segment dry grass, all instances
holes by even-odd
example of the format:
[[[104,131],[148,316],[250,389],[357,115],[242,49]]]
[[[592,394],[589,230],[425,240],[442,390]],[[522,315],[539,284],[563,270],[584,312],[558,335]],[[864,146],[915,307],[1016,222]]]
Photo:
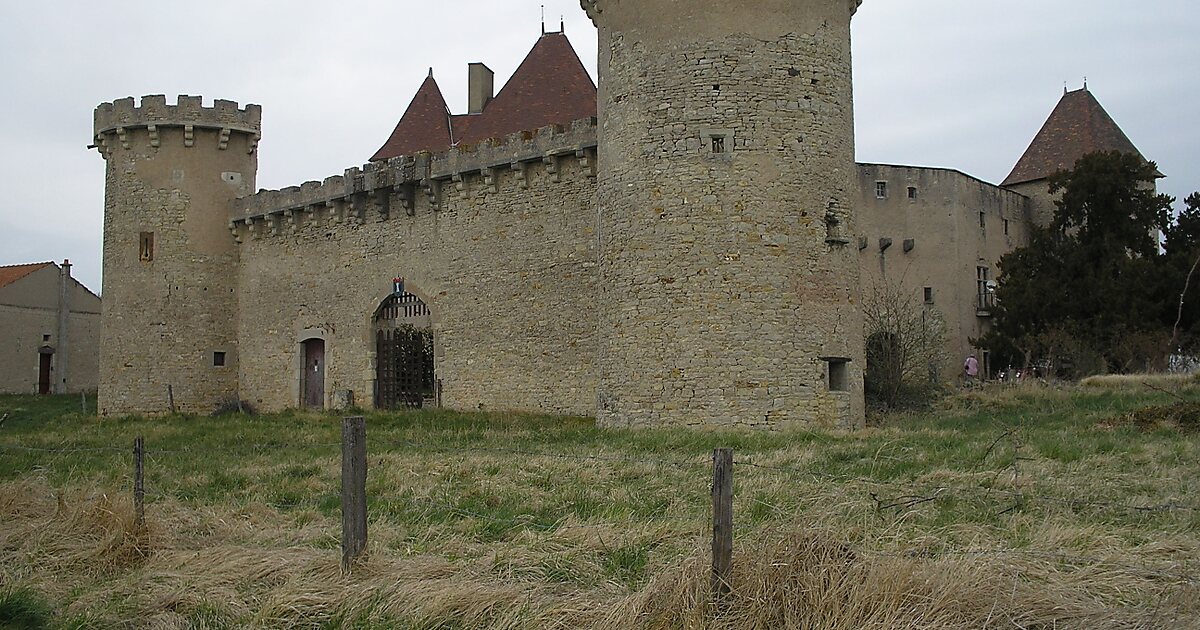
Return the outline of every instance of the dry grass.
[[[1113,419],[1177,395],[1023,387],[978,391],[950,401],[936,416],[899,418],[860,433],[697,434],[682,432],[594,432],[585,424],[531,419],[371,418],[369,493],[372,497],[369,556],[348,575],[339,569],[337,484],[336,420],[319,416],[248,421],[101,421],[87,416],[5,427],[0,444],[89,447],[125,443],[135,432],[149,435],[147,530],[134,529],[126,453],[1,453],[0,506],[0,628],[6,592],[32,591],[52,607],[52,627],[145,628],[595,628],[599,629],[1200,628],[1200,513],[1183,509],[1139,510],[1141,506],[1181,505],[1195,496],[1200,440],[1195,434],[1112,425]],[[738,454],[735,507],[737,539],[732,594],[717,606],[708,598],[707,451],[714,443],[734,445]],[[282,433],[299,445],[246,449]]]
[[[108,608],[117,600],[132,611],[127,618],[104,618],[104,624],[144,628],[257,627],[261,628],[390,627],[536,628],[759,629],[1137,628],[1184,627],[1200,619],[1200,586],[1186,567],[1167,562],[1133,567],[1122,553],[1112,562],[1087,561],[1053,552],[965,553],[864,551],[846,544],[844,534],[824,529],[768,528],[737,546],[733,594],[716,606],[709,598],[707,554],[700,541],[636,590],[608,583],[585,589],[551,583],[538,573],[498,575],[498,567],[519,563],[537,566],[556,536],[531,546],[513,544],[463,563],[437,555],[404,556],[374,545],[368,558],[350,574],[340,572],[338,550],[254,544],[275,536],[243,529],[243,535],[211,546],[198,546],[162,526],[146,539],[134,533],[130,505],[101,496],[57,496],[47,485],[25,482],[0,486],[0,513],[5,524],[0,541],[6,563],[22,558],[21,582],[36,584],[48,596],[65,599],[86,576],[99,582],[62,611],[70,616]],[[225,520],[233,514],[199,514],[177,503],[155,506],[161,526],[177,519]],[[1044,543],[1079,534],[1047,531],[1037,535]],[[1142,554],[1177,557],[1182,549],[1156,549]],[[577,530],[574,542],[600,532]],[[1186,555],[1197,558],[1194,539]]]
[[[1100,375],[1085,378],[1080,382],[1081,386],[1088,388],[1139,390],[1156,389],[1160,390],[1177,391],[1187,386],[1193,386],[1200,382],[1200,374],[1173,374],[1153,373],[1151,374]]]

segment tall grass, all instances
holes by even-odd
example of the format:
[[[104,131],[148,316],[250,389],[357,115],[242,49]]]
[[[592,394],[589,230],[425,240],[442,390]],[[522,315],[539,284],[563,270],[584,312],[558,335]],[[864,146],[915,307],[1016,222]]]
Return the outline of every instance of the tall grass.
[[[794,429],[778,432],[600,431],[588,419],[440,412],[368,415],[370,544],[366,561],[348,575],[339,570],[339,418],[295,412],[259,417],[100,418],[79,413],[78,399],[0,397],[0,414],[10,414],[0,433],[0,590],[39,604],[39,622],[53,627],[280,628],[1121,628],[1200,626],[1195,564],[1200,557],[1200,513],[1194,510],[1200,441],[1194,433],[1114,422],[1131,411],[1200,395],[1190,384],[1168,393],[1151,389],[1010,388],[980,391],[948,400],[936,413],[883,418],[879,426],[859,432]],[[736,450],[734,593],[718,607],[708,599],[709,454],[718,445]],[[131,443],[139,433],[147,442],[147,531],[132,526]]]

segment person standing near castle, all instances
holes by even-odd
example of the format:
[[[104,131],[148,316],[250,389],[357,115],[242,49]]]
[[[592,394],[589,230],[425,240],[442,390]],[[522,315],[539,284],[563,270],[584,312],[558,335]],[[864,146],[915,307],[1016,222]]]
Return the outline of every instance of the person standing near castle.
[[[978,362],[974,354],[969,354],[964,363],[964,373],[965,379],[968,384],[971,384],[975,382],[978,375]]]

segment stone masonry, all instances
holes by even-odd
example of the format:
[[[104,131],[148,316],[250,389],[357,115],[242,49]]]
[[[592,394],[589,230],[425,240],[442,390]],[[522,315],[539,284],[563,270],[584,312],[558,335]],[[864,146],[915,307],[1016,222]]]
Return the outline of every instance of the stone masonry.
[[[598,203],[601,219],[602,299],[597,418],[604,425],[756,425],[776,427],[799,422],[852,426],[862,423],[862,322],[857,297],[857,254],[843,234],[853,234],[853,126],[849,28],[857,2],[772,0],[751,3],[600,0],[584,3],[600,32],[600,174]]]
[[[744,425],[777,428],[796,423],[853,426],[862,424],[862,316],[857,302],[858,252],[847,235],[855,234],[853,141],[849,25],[858,2],[845,0],[732,3],[695,0],[684,16],[672,1],[583,1],[600,30],[600,116],[453,148],[448,153],[404,155],[282,191],[253,192],[260,109],[221,101],[207,109],[191,96],[170,107],[162,96],[120,100],[97,109],[95,140],[107,162],[101,412],[163,412],[170,384],[178,410],[204,412],[235,396],[269,410],[299,406],[305,342],[324,341],[324,406],[372,404],[376,375],[372,318],[398,278],[429,307],[443,406],[595,415],[603,426]],[[153,236],[153,256],[145,259],[145,234]]]
[[[254,190],[261,109],[253,104],[241,110],[235,102],[217,100],[213,108],[203,108],[199,97],[181,96],[177,105],[168,105],[164,96],[146,96],[137,108],[132,97],[101,105],[95,112],[95,143],[106,161],[101,360],[98,400],[101,414],[168,411],[172,397],[178,411],[209,412],[220,401],[238,394],[236,315],[238,311],[237,275],[239,252],[227,226],[234,200]],[[215,365],[217,352],[224,353],[223,365]]]

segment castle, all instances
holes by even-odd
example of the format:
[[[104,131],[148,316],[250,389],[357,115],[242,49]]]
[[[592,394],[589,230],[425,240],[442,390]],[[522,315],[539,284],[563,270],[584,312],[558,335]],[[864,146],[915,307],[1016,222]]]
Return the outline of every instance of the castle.
[[[96,108],[94,142],[106,161],[103,312],[99,406],[103,414],[211,411],[226,400],[246,400],[262,409],[428,406],[593,415],[602,426],[860,426],[863,422],[864,327],[859,300],[861,270],[869,267],[864,235],[880,225],[859,218],[863,178],[878,177],[854,162],[849,23],[862,0],[765,0],[755,3],[581,0],[600,37],[598,92],[562,33],[546,33],[499,95],[487,66],[472,63],[469,114],[451,115],[431,74],[380,151],[361,169],[283,190],[254,192],[262,110],[221,100],[206,108],[198,97],[123,99]],[[1013,218],[1031,213],[1027,196],[1013,194]]]

